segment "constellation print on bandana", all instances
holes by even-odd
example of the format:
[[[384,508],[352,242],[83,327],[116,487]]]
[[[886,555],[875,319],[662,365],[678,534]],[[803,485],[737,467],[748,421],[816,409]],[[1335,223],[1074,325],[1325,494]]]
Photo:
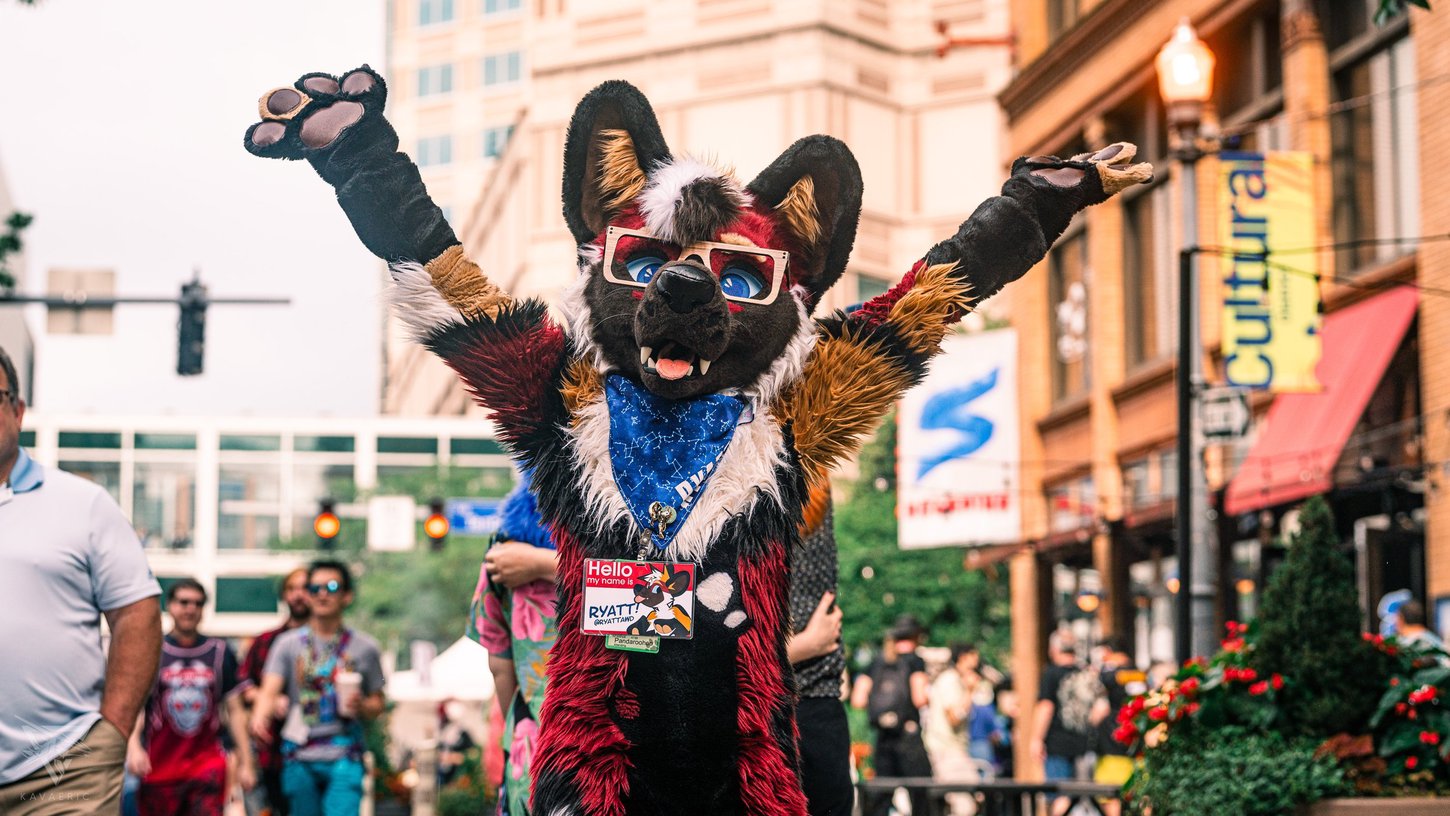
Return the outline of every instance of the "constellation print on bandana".
[[[713,394],[690,400],[671,400],[655,395],[620,374],[607,377],[606,390],[610,421],[609,451],[613,473],[628,509],[641,528],[653,530],[652,539],[660,550],[666,547],[685,521],[732,439],[747,403],[744,398],[730,394]],[[658,519],[651,516],[651,505],[662,505],[672,509],[673,515],[660,536]]]

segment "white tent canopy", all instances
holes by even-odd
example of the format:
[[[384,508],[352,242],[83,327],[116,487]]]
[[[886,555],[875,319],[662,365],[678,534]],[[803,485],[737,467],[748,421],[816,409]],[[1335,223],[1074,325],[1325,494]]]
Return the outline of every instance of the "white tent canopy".
[[[465,638],[461,638],[431,660],[427,668],[393,672],[387,682],[386,698],[396,701],[438,701],[450,698],[468,701],[484,701],[494,697],[494,682],[488,667],[488,653],[479,643]]]

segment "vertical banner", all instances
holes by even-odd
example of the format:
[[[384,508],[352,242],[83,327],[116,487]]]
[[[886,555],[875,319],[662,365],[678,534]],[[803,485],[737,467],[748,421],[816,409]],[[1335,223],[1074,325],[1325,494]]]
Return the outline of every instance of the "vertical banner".
[[[902,549],[1011,543],[1020,540],[1020,462],[1017,368],[1017,338],[1014,330],[1006,329],[967,335],[948,335],[925,380],[905,395],[898,411],[898,515],[899,545]]]
[[[1226,251],[1220,262],[1223,273],[1222,349],[1227,385],[1279,392],[1316,392],[1321,390],[1315,374],[1321,351],[1317,252],[1301,251],[1316,244],[1311,194],[1312,155],[1304,152],[1247,153],[1223,152],[1221,159],[1219,237]]]

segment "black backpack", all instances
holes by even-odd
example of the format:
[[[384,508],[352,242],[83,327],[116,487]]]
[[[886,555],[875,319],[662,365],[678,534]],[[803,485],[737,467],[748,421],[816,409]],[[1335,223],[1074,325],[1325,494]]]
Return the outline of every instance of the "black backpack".
[[[899,659],[893,663],[881,662],[871,675],[872,685],[867,704],[867,712],[870,722],[880,730],[889,731],[900,730],[907,721],[916,719],[918,715],[911,699],[910,682],[911,670],[906,659]]]

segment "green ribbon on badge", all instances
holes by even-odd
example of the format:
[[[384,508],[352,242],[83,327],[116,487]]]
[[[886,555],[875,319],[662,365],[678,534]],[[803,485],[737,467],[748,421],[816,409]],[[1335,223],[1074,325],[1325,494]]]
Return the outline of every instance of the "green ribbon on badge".
[[[661,638],[657,636],[617,635],[607,635],[605,639],[606,648],[625,651],[654,654],[659,652]]]

